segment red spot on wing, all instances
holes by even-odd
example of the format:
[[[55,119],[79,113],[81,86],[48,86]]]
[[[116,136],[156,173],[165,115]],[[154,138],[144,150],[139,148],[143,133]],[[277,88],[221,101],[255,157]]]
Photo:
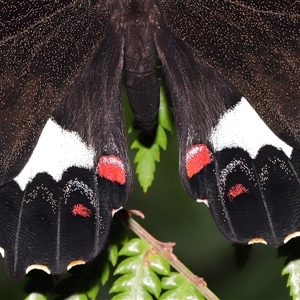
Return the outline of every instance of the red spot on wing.
[[[194,175],[201,171],[204,167],[212,162],[212,154],[211,152],[206,145],[202,144],[198,144],[193,146],[187,151],[186,158],[186,169],[188,177],[190,178]]]
[[[124,164],[120,158],[114,155],[111,155],[107,156],[103,156],[99,159],[98,168],[98,172],[99,176],[107,179],[111,181],[117,182],[122,185],[125,184],[126,180],[126,176]]]
[[[75,204],[72,209],[72,213],[74,216],[79,215],[83,217],[90,217],[92,214],[91,210],[87,208],[87,207],[82,204]]]
[[[248,189],[242,184],[239,183],[231,187],[227,195],[228,195],[228,196],[230,200],[231,201],[232,201],[238,196],[242,194],[250,192],[249,191],[249,189]]]

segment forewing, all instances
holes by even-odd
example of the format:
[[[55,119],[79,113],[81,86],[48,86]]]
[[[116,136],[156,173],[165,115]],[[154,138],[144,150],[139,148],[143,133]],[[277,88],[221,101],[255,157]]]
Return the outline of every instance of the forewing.
[[[233,83],[252,105],[261,117],[275,133],[279,137],[292,146],[300,148],[300,113],[299,104],[300,87],[299,83],[300,73],[300,3],[296,1],[207,1],[194,0],[184,1],[177,0],[172,1],[166,0],[160,2],[168,26],[174,34],[182,39],[197,52],[198,57],[202,58]]]
[[[19,140],[15,139],[11,145],[3,137],[3,147],[16,147],[19,161],[21,173],[0,189],[0,225],[1,229],[0,238],[1,253],[4,255],[7,272],[11,278],[19,279],[32,269],[40,269],[52,274],[61,274],[76,265],[85,263],[93,259],[105,245],[113,213],[125,204],[131,191],[131,173],[128,161],[121,102],[121,73],[123,65],[123,41],[121,33],[116,26],[106,25],[104,37],[104,25],[101,21],[101,17],[105,16],[104,4],[95,4],[90,1],[74,4],[74,0],[56,12],[56,16],[52,18],[53,28],[51,22],[44,24],[52,33],[46,36],[42,44],[30,38],[28,42],[37,43],[36,49],[40,47],[44,51],[31,53],[33,58],[45,56],[45,65],[40,61],[32,60],[25,61],[21,69],[32,70],[33,74],[12,77],[26,85],[31,77],[38,92],[28,100],[24,95],[22,86],[14,88],[20,97],[15,102],[13,108],[18,108],[22,103],[33,109],[28,112],[29,123],[23,134],[29,135],[30,147],[18,148]],[[42,129],[38,142],[28,162],[20,156],[26,151],[30,155],[36,143],[35,138]],[[8,51],[16,51],[19,62],[20,49],[4,44]],[[13,160],[8,160],[7,166],[13,169]],[[19,65],[10,64],[18,71]],[[19,114],[20,124],[25,122]],[[10,93],[6,91],[4,97],[9,97]],[[69,19],[64,15],[70,13]],[[11,102],[3,100],[6,105]],[[51,87],[51,93],[46,89]]]
[[[185,165],[186,159],[186,154],[191,147],[198,144],[207,143],[212,130],[217,124],[219,119],[229,108],[240,100],[241,96],[240,92],[230,83],[201,58],[197,57],[194,51],[187,46],[184,42],[174,36],[170,30],[165,26],[161,26],[156,35],[156,43],[159,56],[162,61],[166,76],[167,84],[170,91],[177,128],[177,132],[180,146],[180,171],[183,184],[190,194],[193,194],[189,186]]]
[[[1,138],[0,153],[0,186],[10,180],[19,173],[32,153],[38,138],[47,120],[57,104],[63,97],[68,89],[104,38],[105,30],[108,18],[106,1],[61,1],[16,1],[2,2],[0,9],[0,110],[0,134]]]

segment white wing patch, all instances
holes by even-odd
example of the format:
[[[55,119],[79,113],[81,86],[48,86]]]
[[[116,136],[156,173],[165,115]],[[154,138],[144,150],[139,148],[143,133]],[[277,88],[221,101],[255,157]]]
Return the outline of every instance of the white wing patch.
[[[290,158],[293,148],[288,145],[277,137],[262,120],[244,97],[242,99],[233,109],[226,112],[212,132],[212,133],[209,139],[213,146],[215,151],[219,151],[226,148],[240,147],[249,153],[252,158],[255,158],[260,148],[266,145],[272,145],[284,151],[287,156]]]
[[[61,178],[64,171],[70,167],[75,166],[90,169],[94,168],[94,162],[95,152],[93,148],[86,145],[86,144],[76,132],[68,131],[61,128],[56,122],[51,119],[49,119],[46,124],[38,141],[37,145],[32,154],[29,160],[19,175],[14,179],[23,191],[27,184],[39,173],[45,172],[52,176],[54,180],[59,181]]]

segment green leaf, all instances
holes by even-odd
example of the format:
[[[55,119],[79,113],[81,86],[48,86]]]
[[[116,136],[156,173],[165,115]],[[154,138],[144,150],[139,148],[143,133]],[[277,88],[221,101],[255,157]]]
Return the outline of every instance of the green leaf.
[[[97,284],[96,284],[87,292],[87,296],[88,300],[95,299],[96,299],[100,289],[100,286]]]
[[[146,241],[135,238],[129,241],[120,251],[120,255],[130,256],[123,260],[118,266],[114,273],[115,274],[122,274],[122,276],[117,279],[110,290],[110,293],[121,293],[123,299],[152,299],[151,294],[158,298],[161,292],[161,287],[160,280],[154,271],[149,266],[149,256],[151,256],[151,247]],[[112,299],[121,299],[119,294]]]
[[[158,122],[156,136],[154,141],[151,147],[146,147],[137,139],[131,144],[131,149],[138,149],[138,150],[135,156],[134,162],[137,163],[136,172],[138,175],[138,179],[145,193],[151,185],[154,179],[154,175],[156,168],[156,162],[160,162],[160,147],[166,151],[167,145],[167,135],[165,130],[172,131],[172,118],[171,114],[165,94],[164,90],[161,86],[160,104],[158,118]],[[129,130],[132,131],[132,129]]]
[[[157,298],[158,298],[161,292],[161,283],[159,278],[156,274],[156,273],[151,270],[148,266],[144,265],[143,266],[141,274],[142,280],[142,285],[143,287]]]
[[[112,300],[129,300],[138,299],[149,300],[153,300],[152,296],[146,291],[144,290],[138,289],[134,291],[131,290],[131,291],[121,293],[113,297]]]
[[[118,293],[123,292],[129,290],[135,286],[135,280],[134,282],[135,276],[134,272],[129,274],[126,274],[118,278],[114,283],[109,292],[110,293]]]
[[[47,296],[43,294],[37,293],[32,293],[28,295],[25,299],[26,300],[47,300]]]
[[[205,299],[201,294],[195,287],[191,286],[188,287],[190,288],[184,288],[173,290],[168,291],[162,294],[159,300],[170,300],[179,299],[198,300]]]
[[[108,281],[110,273],[109,265],[107,263],[105,264],[104,264],[101,275],[100,279],[102,284],[102,285],[106,285],[104,284]]]
[[[176,288],[181,285],[184,284],[185,280],[185,278],[180,274],[175,272],[171,272],[171,274],[167,277],[162,278],[162,288],[165,289],[172,289]]]
[[[130,264],[136,266],[131,272],[120,277],[115,281],[109,293],[115,293],[126,292],[131,294],[131,299],[136,299],[136,293],[143,293],[142,289],[154,295],[157,299],[161,291],[160,281],[158,277],[152,270],[148,268],[148,266],[144,264],[144,259],[140,259],[134,264]]]
[[[133,257],[129,257],[125,259],[119,264],[114,273],[114,275],[119,274],[124,274],[136,271],[140,266],[140,262],[135,256]]]
[[[158,145],[156,143],[149,148],[141,147],[138,151],[135,158],[134,162],[138,164],[136,173],[140,173],[147,170],[143,170],[143,166],[148,165],[151,171],[154,172],[155,170],[155,161],[159,162],[160,158],[160,154]]]
[[[159,124],[165,129],[171,132],[173,132],[173,120],[170,108],[169,107],[166,95],[165,89],[162,84],[161,86],[160,84],[160,98],[159,117]]]
[[[170,274],[170,265],[167,259],[157,254],[155,254],[149,253],[148,257],[149,263],[150,268],[155,272],[161,275],[163,275],[165,276]]]
[[[284,267],[282,271],[282,275],[288,275],[287,286],[290,287],[290,296],[292,296],[294,300],[295,299],[300,299],[300,259],[295,259],[297,260],[292,260],[288,262],[286,266]]]
[[[164,150],[166,150],[167,146],[167,136],[165,131],[162,126],[158,126],[157,130],[156,135],[155,143],[159,146]]]
[[[142,240],[138,238],[134,238],[127,242],[122,248],[119,253],[119,255],[132,256],[140,254],[146,250],[148,246],[146,241]]]
[[[155,162],[160,160],[159,146],[157,144],[153,144],[149,149],[145,147],[137,140],[133,143],[132,148],[136,148],[140,147],[135,157],[134,162],[137,163],[136,173],[138,174],[138,179],[142,187],[144,192],[148,191],[147,190],[151,185],[154,179],[154,174],[156,169]]]
[[[118,249],[117,245],[113,244],[111,244],[108,249],[108,259],[114,267],[116,265],[118,257]]]
[[[198,289],[188,280],[181,274],[173,272],[172,271],[170,275],[171,276],[162,278],[161,284],[163,289],[167,290],[166,292],[161,295],[160,300],[164,300],[185,299],[194,300],[205,299]]]

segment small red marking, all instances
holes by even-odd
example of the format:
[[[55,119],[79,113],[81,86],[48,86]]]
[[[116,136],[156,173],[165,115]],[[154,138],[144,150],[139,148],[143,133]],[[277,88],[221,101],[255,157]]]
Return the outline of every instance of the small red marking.
[[[249,191],[249,189],[248,189],[242,184],[239,183],[231,187],[227,195],[228,195],[228,196],[231,202],[232,201],[235,200],[233,199],[240,195],[244,193],[248,193]]]
[[[212,154],[211,152],[206,145],[202,144],[198,144],[193,146],[187,151],[186,158],[186,169],[188,177],[190,178],[194,175],[200,172],[204,167],[212,162]]]
[[[72,213],[74,216],[79,215],[83,217],[90,217],[92,214],[91,210],[87,208],[87,207],[82,204],[75,204],[72,209]]]
[[[117,182],[122,185],[125,184],[126,180],[125,168],[123,163],[121,159],[118,157],[114,155],[110,155],[108,156],[103,156],[99,159],[98,168],[98,173],[100,177],[103,177],[111,181]]]

